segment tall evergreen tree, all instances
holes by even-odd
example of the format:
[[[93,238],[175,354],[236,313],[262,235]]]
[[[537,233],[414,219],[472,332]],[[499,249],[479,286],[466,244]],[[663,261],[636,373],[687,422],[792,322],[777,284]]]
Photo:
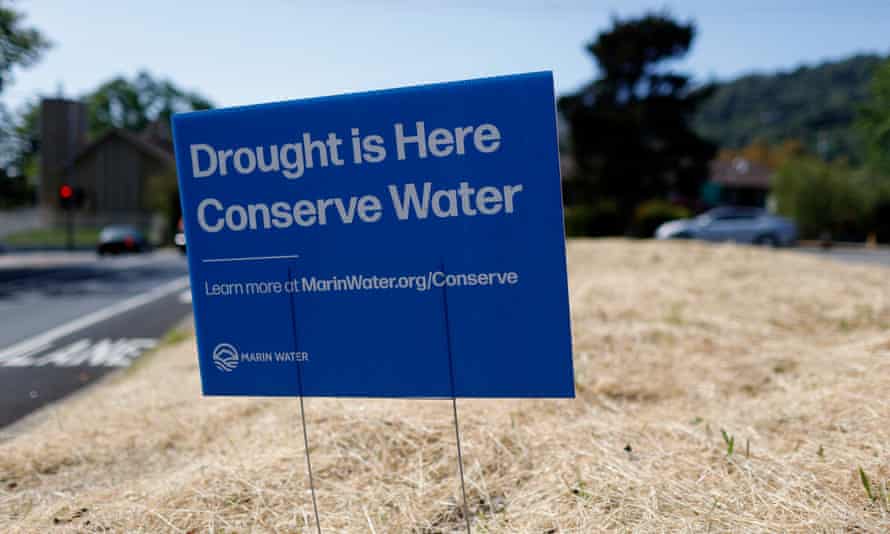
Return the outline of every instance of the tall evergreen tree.
[[[600,77],[576,93],[560,98],[559,106],[570,127],[579,173],[575,182],[579,187],[574,196],[591,203],[605,197],[615,203],[623,220],[629,222],[636,206],[643,201],[655,198],[678,197],[691,200],[697,198],[700,186],[708,175],[708,163],[715,153],[716,147],[696,134],[690,127],[690,120],[696,108],[711,92],[711,87],[693,88],[689,76],[665,68],[666,61],[680,58],[688,52],[695,35],[693,23],[679,23],[666,14],[651,13],[638,18],[614,20],[611,29],[601,33],[587,48],[599,67]]]

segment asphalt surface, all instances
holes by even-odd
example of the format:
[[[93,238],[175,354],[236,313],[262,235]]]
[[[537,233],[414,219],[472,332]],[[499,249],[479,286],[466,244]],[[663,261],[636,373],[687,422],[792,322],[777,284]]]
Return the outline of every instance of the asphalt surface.
[[[21,254],[0,256],[0,427],[10,424],[39,407],[65,396],[115,369],[128,366],[144,352],[156,346],[162,336],[191,312],[185,257],[175,252],[162,251],[150,254],[101,259],[90,253]]]
[[[890,248],[885,247],[876,249],[836,247],[826,250],[819,248],[800,247],[798,250],[807,253],[831,259],[850,263],[871,264],[886,266],[890,267]]]

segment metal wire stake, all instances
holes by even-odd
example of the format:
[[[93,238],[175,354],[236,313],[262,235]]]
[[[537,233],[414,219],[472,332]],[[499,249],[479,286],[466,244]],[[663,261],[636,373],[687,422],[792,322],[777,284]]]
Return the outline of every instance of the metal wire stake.
[[[308,434],[305,414],[303,390],[302,371],[302,361],[297,361],[297,377],[298,381],[301,421],[304,440],[304,447],[306,459],[308,475],[317,533],[321,534],[320,521],[310,456]],[[297,333],[296,326],[295,309],[293,293],[291,293],[289,298],[291,317],[291,323],[294,347],[295,354],[298,351]],[[288,268],[288,280],[293,278],[292,273],[290,268]]]
[[[456,397],[452,397],[452,401],[455,431],[456,437],[458,461],[461,485],[461,489],[463,501],[463,509],[467,532],[471,534],[471,530],[467,498],[465,486],[464,475],[459,428]]]
[[[317,503],[310,456],[309,451],[309,445],[307,427],[305,418],[304,401],[302,393],[299,398],[300,402],[301,419],[304,441],[309,482],[316,524],[316,529],[318,534],[321,534],[319,514]],[[301,365],[300,361],[297,366]]]
[[[446,335],[446,342],[449,366],[450,385],[452,396],[453,417],[456,437],[458,462],[462,496],[463,502],[463,513],[465,521],[467,533],[471,534],[471,528],[465,484],[458,416],[455,383],[453,358],[452,353],[451,332],[447,296],[447,286],[443,284],[443,306]],[[442,259],[441,268],[442,272],[445,273],[444,262]]]

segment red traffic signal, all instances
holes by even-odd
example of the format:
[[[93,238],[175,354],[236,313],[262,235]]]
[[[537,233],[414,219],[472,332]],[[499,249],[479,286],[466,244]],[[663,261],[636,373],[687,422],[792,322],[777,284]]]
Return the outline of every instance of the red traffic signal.
[[[69,184],[62,184],[58,190],[59,204],[62,209],[66,210],[70,210],[81,207],[84,201],[85,196],[84,191],[81,187],[76,187]]]
[[[63,184],[59,189],[59,197],[63,200],[69,200],[73,198],[74,194],[74,190],[71,186],[67,184]]]

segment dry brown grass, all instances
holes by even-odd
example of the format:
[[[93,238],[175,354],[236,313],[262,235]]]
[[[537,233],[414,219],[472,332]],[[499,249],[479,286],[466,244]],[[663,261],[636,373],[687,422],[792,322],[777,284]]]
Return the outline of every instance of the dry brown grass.
[[[861,465],[875,486],[890,482],[890,289],[887,269],[841,265],[792,253],[686,243],[575,241],[568,245],[578,399],[571,401],[460,401],[470,507],[476,532],[595,532],[607,530],[647,532],[890,532],[890,502],[869,500],[857,473]],[[142,365],[40,415],[30,428],[0,445],[0,532],[309,532],[311,513],[296,400],[201,399],[192,341],[159,352]],[[326,532],[452,532],[462,528],[450,407],[448,401],[308,400],[307,406],[322,523]],[[731,456],[720,430],[735,438]]]

